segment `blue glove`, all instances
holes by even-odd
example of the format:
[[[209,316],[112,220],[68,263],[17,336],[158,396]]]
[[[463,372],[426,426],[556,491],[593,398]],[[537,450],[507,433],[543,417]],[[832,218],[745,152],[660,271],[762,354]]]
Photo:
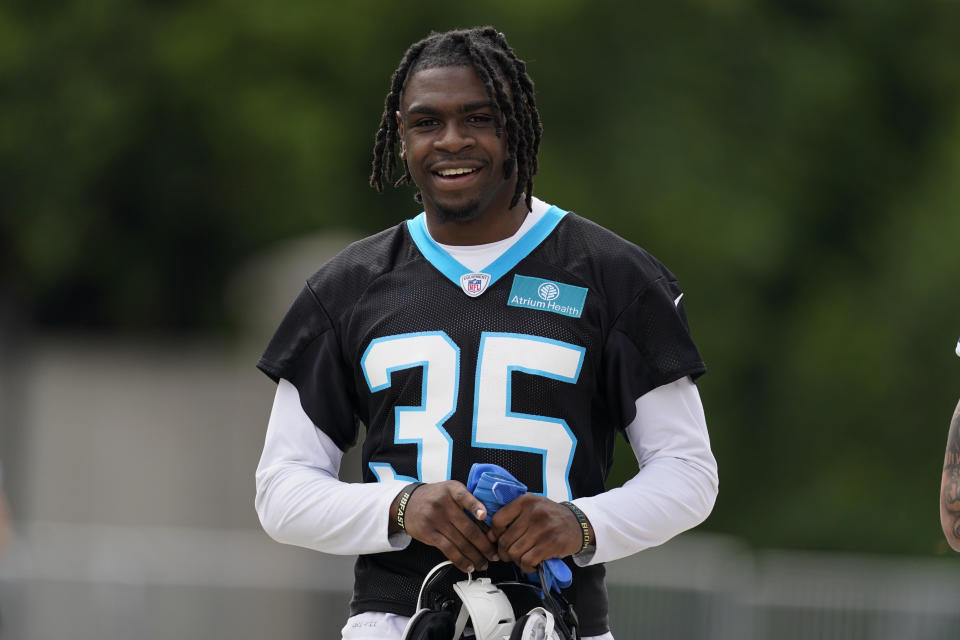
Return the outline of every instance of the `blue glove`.
[[[484,463],[475,463],[470,470],[467,485],[469,491],[484,504],[487,512],[485,523],[490,526],[492,516],[501,507],[527,492],[527,487],[499,465]],[[544,561],[544,572],[547,591],[567,587],[572,583],[572,574],[570,569],[560,558],[552,558]],[[526,576],[531,582],[539,583],[539,578],[535,572]]]
[[[485,523],[491,526],[491,518],[501,507],[527,492],[527,487],[499,465],[475,463],[470,470],[467,485],[469,491],[484,504],[487,512]]]

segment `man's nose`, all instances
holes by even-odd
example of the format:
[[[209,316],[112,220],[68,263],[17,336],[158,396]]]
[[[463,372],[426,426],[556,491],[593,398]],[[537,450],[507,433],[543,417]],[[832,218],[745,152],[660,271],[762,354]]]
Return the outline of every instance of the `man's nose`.
[[[468,129],[462,123],[447,123],[440,131],[437,138],[434,143],[436,149],[452,153],[458,152],[475,144],[476,140]]]

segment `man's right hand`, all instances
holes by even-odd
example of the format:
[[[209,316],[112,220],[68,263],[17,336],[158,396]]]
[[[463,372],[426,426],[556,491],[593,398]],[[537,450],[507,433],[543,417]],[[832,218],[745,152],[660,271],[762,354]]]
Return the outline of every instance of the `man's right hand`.
[[[482,522],[486,515],[486,510],[483,504],[471,494],[461,482],[451,481],[423,484],[411,495],[405,507],[404,528],[411,537],[440,550],[457,568],[466,573],[486,568],[488,562],[498,560],[496,546],[486,536],[486,526]],[[394,500],[390,513],[390,533],[396,533],[400,530],[396,517],[400,495]],[[473,514],[478,520],[472,519],[466,512]]]

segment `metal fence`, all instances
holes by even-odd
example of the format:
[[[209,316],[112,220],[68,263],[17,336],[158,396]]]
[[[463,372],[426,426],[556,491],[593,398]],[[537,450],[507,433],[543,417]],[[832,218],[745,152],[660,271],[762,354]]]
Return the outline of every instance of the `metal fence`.
[[[752,551],[731,541],[704,536],[688,536],[610,566],[611,622],[618,637],[730,640],[954,640],[960,637],[960,567],[954,558],[939,559],[837,554],[776,550]]]
[[[122,640],[244,639],[333,640],[338,638],[350,592],[352,561],[279,545],[257,531],[117,528],[35,523],[21,528],[16,542],[0,568],[0,601],[5,623],[2,640]],[[904,558],[751,550],[729,538],[690,533],[659,547],[609,565],[611,625],[618,640],[666,639],[685,640],[956,640],[960,635],[960,566],[955,559]]]
[[[282,290],[324,252],[315,242],[285,254],[291,263],[263,281],[238,287],[237,292],[257,292],[255,305],[237,301],[260,328],[250,328],[249,344],[121,343],[114,339],[44,337],[34,342],[0,389],[0,442],[17,535],[0,564],[0,607],[5,621],[0,640],[209,640],[336,640],[347,612],[353,561],[277,544],[259,530],[253,508],[253,476],[274,389],[251,364],[293,292]],[[960,639],[960,554],[937,558],[881,557],[752,550],[734,539],[692,533],[608,566],[612,627],[618,640],[646,639],[775,640]],[[344,457],[344,469],[360,469],[355,448]],[[273,292],[279,301],[265,306],[262,292]]]

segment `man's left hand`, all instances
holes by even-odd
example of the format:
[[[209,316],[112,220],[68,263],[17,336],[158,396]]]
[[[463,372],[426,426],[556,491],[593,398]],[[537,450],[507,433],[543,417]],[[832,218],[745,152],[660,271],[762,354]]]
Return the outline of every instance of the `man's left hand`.
[[[547,498],[528,493],[516,498],[499,509],[492,517],[488,538],[498,545],[498,553],[501,560],[511,561],[518,565],[524,573],[532,573],[542,561],[552,558],[562,558],[579,551],[583,540],[582,529],[575,515],[565,506]]]

